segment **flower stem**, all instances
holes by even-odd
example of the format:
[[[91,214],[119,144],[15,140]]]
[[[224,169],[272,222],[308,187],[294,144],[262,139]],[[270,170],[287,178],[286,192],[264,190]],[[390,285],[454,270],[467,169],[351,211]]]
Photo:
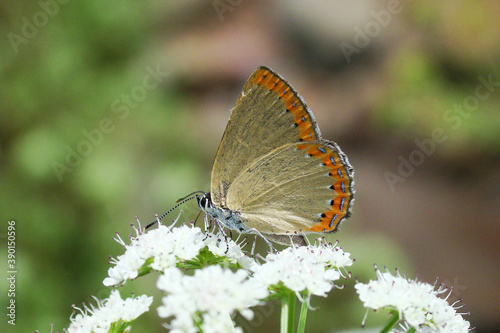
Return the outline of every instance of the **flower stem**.
[[[415,327],[411,327],[405,332],[408,333],[413,333],[417,330],[416,329]]]
[[[396,311],[391,311],[392,315],[393,315],[382,329],[380,332],[381,333],[386,333],[390,331],[399,321],[399,313]]]
[[[296,298],[293,293],[286,293],[286,295],[283,295],[282,301],[281,314],[280,333],[293,333],[294,329],[294,322],[295,304]]]
[[[297,333],[304,333],[305,331],[305,327],[308,310],[308,306],[309,300],[308,298],[305,298],[303,302],[302,302],[299,320],[298,328]]]

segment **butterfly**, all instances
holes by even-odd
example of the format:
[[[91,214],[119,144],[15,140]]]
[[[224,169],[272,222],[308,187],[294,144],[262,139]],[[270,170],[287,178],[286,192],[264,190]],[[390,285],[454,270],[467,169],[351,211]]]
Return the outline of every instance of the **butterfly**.
[[[342,221],[350,216],[354,193],[354,172],[347,157],[336,143],[322,138],[314,116],[300,95],[279,75],[269,68],[263,66],[256,69],[246,82],[231,114],[213,163],[210,192],[197,196],[198,206],[220,226],[243,233],[258,234],[266,240],[281,244],[304,244],[304,234],[333,232],[338,229]]]

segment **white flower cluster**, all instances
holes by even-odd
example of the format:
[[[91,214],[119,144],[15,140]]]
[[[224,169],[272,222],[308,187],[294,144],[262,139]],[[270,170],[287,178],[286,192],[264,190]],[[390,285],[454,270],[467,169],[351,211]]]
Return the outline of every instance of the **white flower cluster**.
[[[116,266],[109,268],[108,273],[109,277],[104,279],[103,284],[107,286],[113,286],[131,279],[137,278],[139,271],[146,263],[149,258],[153,260],[150,266],[152,270],[162,271],[167,268],[174,267],[178,261],[194,259],[206,245],[209,251],[219,257],[224,257],[232,263],[238,262],[242,267],[248,268],[252,264],[254,260],[242,252],[241,246],[231,239],[226,240],[211,233],[203,233],[200,228],[185,225],[178,227],[167,227],[160,224],[158,228],[151,230],[146,233],[141,233],[140,229],[135,228],[137,236],[131,239],[130,245],[128,245],[117,235],[115,240],[124,246],[126,250],[124,254],[110,261]]]
[[[127,322],[131,322],[148,310],[154,298],[144,295],[134,298],[129,298],[122,300],[118,291],[113,289],[109,298],[102,301],[96,299],[97,307],[92,305],[86,306],[82,309],[76,308],[81,312],[70,317],[71,323],[67,330],[68,333],[107,333],[113,323],[120,321]]]
[[[173,317],[170,323],[173,333],[177,330],[189,332],[200,328],[205,332],[231,332],[235,329],[231,317],[237,311],[249,320],[254,314],[248,307],[256,305],[269,295],[269,286],[275,286],[282,282],[284,286],[298,293],[307,290],[308,294],[324,296],[332,289],[334,282],[341,277],[340,268],[352,265],[352,259],[338,247],[320,240],[317,244],[304,247],[293,246],[279,253],[269,254],[262,265],[258,263],[243,252],[240,244],[221,235],[217,236],[212,233],[202,233],[199,228],[185,226],[175,227],[160,226],[144,234],[135,227],[136,235],[127,246],[118,235],[115,239],[126,248],[125,253],[111,262],[116,265],[108,270],[109,277],[103,281],[108,287],[137,277],[144,268],[163,272],[158,281],[157,287],[166,293],[162,305],[158,309],[159,317],[168,318]],[[214,257],[224,258],[224,262],[238,265],[243,268],[235,272],[217,265],[195,270],[194,276],[184,275],[176,266],[183,261],[190,265],[187,261],[199,256],[203,262],[201,250],[206,247]],[[209,255],[205,260],[211,260]]]
[[[157,287],[168,294],[163,299],[163,305],[158,308],[159,317],[165,318],[174,317],[170,324],[171,332],[195,332],[196,328],[194,318],[200,317],[201,321],[199,324],[202,331],[207,333],[234,332],[234,324],[230,316],[236,311],[249,320],[253,318],[253,312],[248,308],[256,305],[268,295],[268,289],[248,277],[248,273],[241,269],[234,272],[228,269],[224,269],[220,266],[210,266],[195,271],[194,276],[186,276],[177,268],[167,269],[157,282]]]
[[[391,310],[397,310],[401,318],[411,326],[417,329],[417,332],[468,332],[470,326],[469,322],[464,320],[446,300],[437,296],[447,291],[439,287],[436,291],[434,287],[435,286],[414,280],[409,280],[400,276],[399,272],[394,276],[388,272],[383,273],[377,270],[377,281],[373,280],[366,284],[361,283],[357,283],[355,287],[359,296],[365,307],[377,310],[383,308]]]
[[[228,238],[223,240],[218,237],[212,233],[206,233],[204,239],[204,243],[208,248],[208,250],[216,256],[228,258],[231,263],[239,263],[240,266],[247,269],[254,263],[254,259],[245,254],[242,249],[242,245],[233,240]]]
[[[178,260],[187,260],[196,257],[205,245],[204,241],[205,235],[199,228],[184,225],[180,227],[175,228],[159,225],[159,227],[143,234],[136,228],[137,237],[132,238],[130,245],[126,245],[118,235],[115,239],[127,249],[124,254],[111,261],[116,266],[109,268],[108,273],[109,277],[103,281],[104,285],[109,286],[116,285],[129,279],[134,279],[138,276],[139,270],[145,264],[148,259],[153,258],[151,265],[152,270],[162,271],[167,268],[174,266]]]
[[[156,270],[164,273],[158,278],[157,287],[165,293],[158,311],[159,316],[169,320],[168,327],[172,333],[202,331],[206,333],[242,332],[241,328],[234,326],[233,317],[237,312],[250,321],[254,317],[250,307],[260,305],[272,292],[279,296],[282,289],[294,291],[300,300],[308,305],[312,295],[326,297],[341,277],[348,275],[346,268],[354,263],[349,254],[335,244],[327,243],[324,238],[317,239],[314,245],[302,246],[293,245],[280,252],[268,254],[261,263],[247,256],[241,248],[245,241],[239,243],[225,237],[203,232],[198,228],[184,225],[179,227],[159,225],[157,229],[144,233],[135,227],[136,234],[127,245],[118,235],[115,239],[126,248],[124,254],[111,261],[115,266],[108,270],[109,277],[104,280],[105,286],[115,285],[134,278],[150,270]],[[365,284],[357,283],[355,287],[366,308],[397,310],[403,329],[408,330],[412,327],[419,333],[436,332],[468,332],[470,326],[447,300],[439,297],[446,289],[404,278],[398,273],[394,275],[377,271],[378,279]],[[116,289],[107,300],[97,302],[98,307],[84,306],[77,315],[73,315],[67,332],[108,332],[113,323],[120,323],[125,330],[131,321],[149,309],[153,298],[144,296],[122,301]],[[188,269],[196,268],[193,275],[186,274],[177,267]]]
[[[315,295],[325,297],[328,292],[332,289],[335,281],[341,278],[340,269],[346,266],[351,266],[353,261],[349,258],[350,254],[345,252],[339,247],[325,242],[324,239],[319,239],[315,245],[303,246],[293,246],[275,254],[269,254],[266,258],[266,262],[261,265],[255,264],[251,266],[255,279],[266,285],[276,285],[281,281],[283,285],[298,294],[306,289],[309,295]]]

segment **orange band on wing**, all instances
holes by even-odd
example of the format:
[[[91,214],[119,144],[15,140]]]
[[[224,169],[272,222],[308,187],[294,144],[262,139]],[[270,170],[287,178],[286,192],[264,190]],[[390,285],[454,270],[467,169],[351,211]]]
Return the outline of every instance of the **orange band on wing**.
[[[308,155],[321,161],[326,168],[325,172],[331,177],[332,185],[328,188],[332,191],[331,209],[324,212],[318,212],[321,216],[321,220],[306,231],[323,232],[334,231],[338,226],[340,221],[349,214],[349,206],[351,203],[353,195],[352,190],[352,176],[349,164],[339,152],[328,144],[319,143],[315,144],[302,144],[296,146],[301,150],[307,149]],[[253,82],[259,86],[264,87],[276,94],[276,97],[283,100],[285,109],[294,116],[294,123],[289,125],[298,127],[299,133],[299,139],[304,142],[321,140],[315,123],[304,102],[300,97],[286,81],[265,68],[261,68],[254,73]]]
[[[339,153],[333,150],[328,146],[320,144],[315,145],[307,144],[302,145],[298,145],[297,148],[302,150],[307,149],[307,154],[312,157],[322,161],[323,164],[327,169],[328,174],[332,177],[332,184],[329,188],[333,191],[330,210],[321,213],[321,221],[311,227],[309,231],[318,232],[325,232],[334,231],[342,219],[349,213],[348,209],[351,199],[352,201],[351,184],[352,180],[348,170],[346,164],[339,155]]]
[[[287,82],[266,69],[262,69],[257,71],[254,79],[254,83],[260,86],[263,86],[276,93],[277,97],[284,100],[286,111],[291,113],[294,115],[295,125],[300,129],[299,138],[303,141],[311,141],[319,139],[314,130],[314,126],[312,123],[311,118],[304,104],[295,92]]]

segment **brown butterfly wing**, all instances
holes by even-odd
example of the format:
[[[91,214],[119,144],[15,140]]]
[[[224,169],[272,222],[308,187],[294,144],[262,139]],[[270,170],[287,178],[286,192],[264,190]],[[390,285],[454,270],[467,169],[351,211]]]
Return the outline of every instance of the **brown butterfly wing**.
[[[335,143],[324,140],[286,144],[274,150],[252,163],[238,175],[229,188],[227,196],[227,204],[230,209],[239,213],[241,219],[247,228],[255,228],[264,234],[281,235],[292,235],[296,233],[321,232],[328,232],[335,231],[343,220],[349,216],[353,200],[354,188],[353,171],[346,156]]]
[[[230,186],[242,171],[251,163],[279,147],[288,144],[297,142],[319,140],[320,132],[312,113],[298,94],[284,79],[267,67],[259,67],[246,82],[233,110],[217,152],[213,167],[211,181],[211,195],[213,203],[218,207],[227,209],[227,194]]]

